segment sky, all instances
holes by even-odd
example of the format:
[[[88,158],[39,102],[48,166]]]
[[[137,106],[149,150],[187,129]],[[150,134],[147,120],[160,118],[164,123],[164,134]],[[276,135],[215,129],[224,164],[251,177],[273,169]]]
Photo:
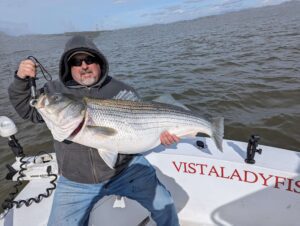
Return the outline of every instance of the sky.
[[[54,34],[66,32],[79,31],[112,30],[124,28],[164,23],[168,23],[183,20],[187,20],[205,16],[222,14],[223,13],[256,7],[279,4],[288,0],[83,0],[79,1],[75,0],[0,0],[0,31],[10,35],[37,34]]]

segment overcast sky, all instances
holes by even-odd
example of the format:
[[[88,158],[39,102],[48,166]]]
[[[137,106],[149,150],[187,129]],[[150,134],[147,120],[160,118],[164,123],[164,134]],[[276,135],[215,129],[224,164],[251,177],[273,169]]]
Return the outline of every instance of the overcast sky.
[[[212,15],[254,7],[278,4],[288,0],[83,0],[79,1],[75,0],[0,0],[0,31],[13,35],[38,33],[41,34],[62,33],[68,31],[108,30],[161,23],[167,23],[181,20],[192,19],[204,16]]]

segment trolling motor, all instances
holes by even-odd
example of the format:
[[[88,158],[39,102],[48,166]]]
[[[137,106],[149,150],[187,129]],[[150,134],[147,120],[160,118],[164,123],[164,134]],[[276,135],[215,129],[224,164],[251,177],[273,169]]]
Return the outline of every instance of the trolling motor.
[[[14,135],[18,132],[17,128],[12,120],[5,116],[0,116],[0,136],[3,137],[8,138],[8,144],[11,148],[16,157],[22,157],[24,156],[23,149]]]
[[[11,138],[18,132],[17,128],[12,120],[5,116],[0,116],[0,135],[1,137],[5,137],[10,139]]]
[[[251,137],[248,142],[247,151],[247,158],[245,160],[246,163],[251,164],[255,164],[255,160],[254,159],[256,151],[259,155],[260,154],[262,153],[262,149],[258,149],[257,150],[258,142],[260,139],[261,138],[257,135],[251,135]]]
[[[20,157],[24,157],[23,149],[14,135],[17,133],[17,128],[12,120],[5,116],[0,116],[0,136],[3,137],[8,138],[8,144],[9,146],[12,150],[15,156]],[[11,165],[7,164],[6,166],[9,172],[6,176],[6,179],[11,180],[13,177],[18,171],[14,169]]]
[[[15,136],[15,135],[17,132],[17,128],[12,120],[5,116],[0,116],[0,136],[8,138],[8,144],[9,146],[12,150],[16,157],[23,157],[24,155],[22,146],[19,143]]]

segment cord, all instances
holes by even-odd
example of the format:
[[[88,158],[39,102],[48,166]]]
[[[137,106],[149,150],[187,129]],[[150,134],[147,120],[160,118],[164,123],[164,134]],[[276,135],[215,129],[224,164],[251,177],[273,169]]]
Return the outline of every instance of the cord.
[[[37,63],[37,64],[41,70],[42,73],[44,78],[48,81],[51,81],[52,80],[52,76],[51,75],[39,61],[33,56],[28,56],[27,59],[30,59]],[[47,75],[47,76],[45,75],[46,73]]]
[[[2,207],[5,211],[11,209],[15,204],[16,208],[20,208],[22,205],[29,206],[33,203],[39,203],[43,198],[47,198],[51,195],[52,191],[56,189],[56,185],[55,182],[57,179],[57,175],[50,172],[52,171],[51,166],[47,166],[47,173],[49,177],[55,177],[49,183],[53,186],[51,187],[46,189],[46,194],[40,194],[36,197],[30,198],[26,200],[19,200],[15,201],[14,199],[20,190],[18,189],[22,184],[21,178],[25,177],[24,173],[22,172],[26,170],[26,167],[24,167],[27,163],[27,161],[24,161],[25,154],[20,159],[21,164],[20,166],[21,170],[19,171],[19,175],[20,175],[17,179],[17,184],[13,186],[15,190],[9,194],[9,197],[3,202]]]

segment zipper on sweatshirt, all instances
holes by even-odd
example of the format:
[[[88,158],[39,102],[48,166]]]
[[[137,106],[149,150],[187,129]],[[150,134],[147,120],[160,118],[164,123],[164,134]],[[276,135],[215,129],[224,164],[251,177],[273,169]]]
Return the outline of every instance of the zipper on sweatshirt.
[[[89,153],[91,164],[92,171],[94,182],[97,183],[98,179],[96,175],[96,171],[94,162],[92,154],[93,154],[93,149],[92,148],[88,149],[90,150]]]

